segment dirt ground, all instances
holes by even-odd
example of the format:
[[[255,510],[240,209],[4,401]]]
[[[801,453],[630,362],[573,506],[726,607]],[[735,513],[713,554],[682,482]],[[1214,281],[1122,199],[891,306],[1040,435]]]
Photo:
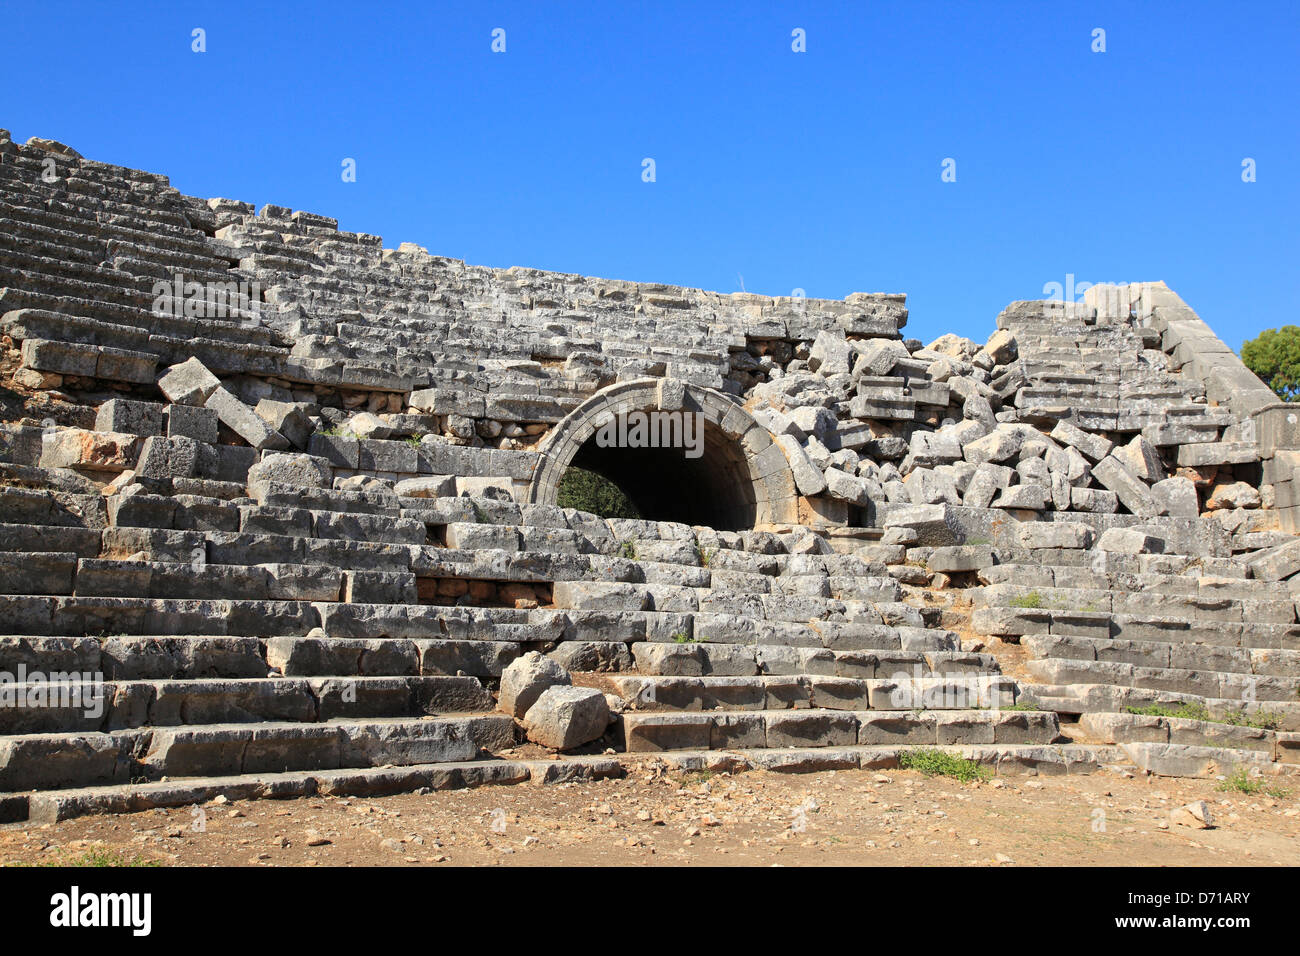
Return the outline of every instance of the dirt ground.
[[[667,774],[650,763],[621,780],[547,786],[525,785],[375,798],[309,798],[226,803],[78,819],[54,825],[0,827],[0,864],[84,862],[88,850],[106,850],[125,859],[183,866],[752,865],[1143,865],[1292,865],[1300,856],[1300,787],[1293,783],[1276,796],[1218,792],[1216,782],[1129,777],[1108,771],[1083,777],[1013,777],[968,783],[909,772],[841,771],[799,775],[757,772],[734,775]],[[1213,829],[1194,829],[1170,822],[1170,811],[1196,799],[1211,804]]]

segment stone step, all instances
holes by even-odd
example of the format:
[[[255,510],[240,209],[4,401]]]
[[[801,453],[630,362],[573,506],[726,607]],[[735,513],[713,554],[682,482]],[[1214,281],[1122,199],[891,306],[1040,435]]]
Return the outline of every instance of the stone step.
[[[824,710],[815,708],[752,711],[653,713],[624,713],[618,721],[627,753],[674,750],[769,749],[895,745],[939,745],[1050,744],[1060,737],[1056,715],[1047,712],[964,710],[933,712]]]
[[[22,666],[28,672],[39,671],[48,675],[55,672],[100,673],[108,680],[152,680],[208,678],[264,678],[269,670],[263,643],[259,638],[191,635],[94,637],[74,636],[34,636],[0,635],[0,672],[14,676]]]
[[[615,673],[607,678],[619,694],[641,710],[708,710],[814,708],[829,710],[955,710],[1013,706],[1019,692],[1016,682],[999,674],[975,674],[867,679],[809,674],[726,677],[711,676],[683,677]]]
[[[969,595],[976,608],[1016,608],[1167,617],[1193,622],[1292,624],[1296,622],[1296,606],[1294,600],[1234,598],[1219,594],[1185,595],[1075,588],[1035,587],[1012,584],[999,584],[969,589]]]
[[[494,708],[494,701],[477,679],[468,676],[271,678],[164,680],[99,680],[84,672],[81,678],[19,670],[16,676],[29,680],[0,684],[0,735],[106,732],[126,729],[222,723],[288,722],[313,723],[342,718],[415,717],[456,712],[480,712]]]
[[[228,565],[92,559],[82,559],[77,563],[76,594],[83,597],[133,597],[303,601],[339,601],[346,587],[350,593],[360,593],[364,590],[392,590],[394,596],[411,598],[397,603],[414,603],[414,576],[409,573],[344,571],[325,565]]]
[[[228,268],[230,264],[227,260],[205,253],[199,253],[189,249],[179,250],[163,248],[153,244],[153,236],[136,234],[128,238],[104,238],[76,229],[69,229],[66,223],[54,226],[25,217],[30,210],[15,208],[0,201],[0,233],[11,239],[31,243],[51,256],[69,256],[68,250],[75,250],[70,257],[82,261],[102,262],[114,254],[126,255],[175,269],[220,270]]]
[[[778,645],[715,644],[688,641],[679,643],[643,642],[633,643],[630,649],[640,674],[670,676],[730,676],[812,674],[870,679],[879,677],[944,676],[975,673],[994,674],[998,672],[997,660],[991,655],[950,652],[915,653],[897,652],[832,651],[822,648],[794,647]]]
[[[1280,600],[1295,599],[1291,588],[1284,583],[1260,581],[1245,577],[1246,569],[1245,562],[1234,562],[1237,573],[1229,577],[1218,572],[1225,569],[1220,564],[1212,573],[1200,568],[1202,574],[1192,577],[1191,573],[1113,572],[1080,566],[1056,567],[1046,564],[998,564],[980,570],[979,578],[985,585],[1008,584],[1024,587],[1122,591],[1171,595],[1176,594],[1206,598],[1224,597],[1255,600]]]
[[[1145,743],[1203,748],[1221,748],[1251,751],[1267,755],[1272,762],[1288,765],[1300,773],[1300,733],[1194,719],[1123,713],[1107,713],[1096,712],[1080,715],[1077,726],[1092,740],[1108,744]]]
[[[1300,627],[1294,624],[1218,621],[1190,621],[1176,617],[1141,614],[1121,614],[1040,608],[978,608],[972,615],[972,629],[979,634],[1007,637],[1049,634],[1053,636],[1214,646],[1266,650],[1300,650]]]
[[[7,176],[0,176],[0,194],[8,203],[35,211],[47,211],[53,209],[76,218],[84,218],[88,227],[98,225],[100,215],[134,219],[141,227],[193,233],[193,228],[182,210],[159,204],[156,197],[142,197],[128,190],[115,189],[111,184],[91,183],[83,179],[71,178],[50,185],[36,178]]]
[[[66,191],[94,198],[120,196],[151,201],[165,208],[182,208],[183,198],[166,176],[111,164],[37,150],[28,147],[8,156],[5,170],[6,178],[21,180],[57,191]],[[55,183],[47,185],[41,176],[52,163],[56,173]]]
[[[1300,771],[1292,762],[1284,763],[1270,759],[1270,755],[1254,750],[1215,746],[1203,746],[1136,742],[1122,744],[1121,748],[1131,763],[1141,770],[1158,776],[1216,778],[1244,771],[1249,773],[1293,775]],[[1295,757],[1292,751],[1288,756]]]
[[[1102,683],[1156,690],[1165,690],[1207,697],[1259,701],[1295,701],[1300,690],[1300,676],[1280,676],[1248,674],[1201,669],[1193,670],[1169,667],[1153,667],[1110,661],[1051,659],[1028,661],[1024,667],[1035,680],[1045,684]]]
[[[78,561],[76,554],[71,552],[32,551],[28,552],[0,551],[0,594],[69,595],[73,593],[73,581]]]
[[[1008,744],[943,747],[897,745],[885,746],[837,746],[775,749],[677,750],[655,752],[652,759],[680,771],[742,772],[748,769],[787,773],[815,772],[831,770],[895,770],[900,768],[899,757],[906,753],[934,749],[975,762],[998,776],[1088,774],[1106,767],[1129,765],[1128,755],[1118,746],[1059,744]]]
[[[198,256],[211,256],[211,249],[206,236],[193,229],[170,229],[154,224],[142,229],[139,222],[132,224],[129,217],[108,215],[101,217],[96,216],[93,223],[84,211],[66,203],[56,210],[38,209],[29,204],[17,204],[13,199],[0,199],[0,215],[7,218],[85,236],[92,236],[99,242],[116,239],[162,249],[183,252]]]
[[[489,680],[498,679],[505,668],[523,652],[521,640],[465,638],[352,638],[276,637],[268,640],[267,657],[269,665],[286,676],[414,675],[433,676],[468,675]],[[501,638],[531,636],[526,625],[498,625],[479,634]]]
[[[1179,668],[1189,670],[1210,669],[1216,671],[1284,677],[1300,677],[1300,650],[1254,649],[1181,642],[1133,641],[1039,634],[1026,636],[1020,641],[1035,658],[1089,661],[1109,661],[1156,668]]]
[[[40,734],[0,737],[0,791],[53,789],[121,784],[139,778],[151,779],[370,767],[393,766],[474,760],[482,751],[509,748],[516,740],[514,720],[499,713],[418,719],[341,719],[318,723],[271,722],[141,729],[108,733]]]
[[[12,819],[0,822],[52,823],[92,814],[119,814],[155,808],[197,806],[222,796],[229,801],[268,798],[283,799],[302,796],[371,797],[427,790],[452,790],[494,785],[570,783],[622,777],[625,771],[619,760],[609,757],[580,756],[538,761],[483,759],[376,768],[356,768],[179,779],[6,795],[0,794],[0,805],[13,807]]]
[[[555,607],[578,610],[700,612],[795,623],[829,620],[922,627],[925,623],[917,609],[900,601],[836,601],[823,597],[800,594],[750,594],[742,592],[720,592],[715,589],[602,581],[557,581],[553,593]],[[897,584],[890,581],[891,593],[902,593]]]
[[[1227,553],[1218,556],[1202,555],[1195,557],[1173,554],[1133,554],[1115,551],[1100,551],[1094,548],[1006,548],[985,546],[980,547],[991,552],[994,560],[982,562],[980,578],[984,580],[984,575],[997,576],[984,583],[1015,582],[1018,572],[1031,572],[1037,575],[1063,574],[1061,585],[1068,585],[1071,573],[1092,573],[1118,576],[1148,574],[1192,580],[1203,576],[1244,579],[1249,575],[1244,561]],[[1079,514],[1071,514],[1068,523],[1087,516]],[[1211,524],[1207,519],[1198,519],[1197,526]]]
[[[121,190],[114,197],[85,195],[72,189],[51,188],[42,183],[26,182],[12,178],[0,178],[0,197],[10,209],[8,214],[19,218],[42,213],[83,220],[86,230],[93,233],[103,222],[117,222],[147,232],[157,231],[169,235],[189,235],[202,238],[189,223],[184,213],[174,208],[168,208]],[[77,186],[79,181],[70,180],[58,186]]]
[[[196,635],[265,637],[283,634],[303,634],[319,624],[318,610],[309,602],[218,599],[214,600],[158,598],[0,595],[0,619],[7,634],[27,636],[54,636],[72,634],[117,636],[192,634]]]
[[[106,523],[107,515],[100,494],[67,493],[56,489],[0,486],[0,507],[6,522],[1,528],[9,529],[17,525],[27,526],[14,531],[15,537],[5,539],[15,546],[30,540],[32,526],[49,527],[56,540],[83,539],[77,533],[60,529],[83,529],[101,527]],[[11,545],[4,550],[23,550]],[[62,550],[78,550],[71,547]]]
[[[303,538],[311,538],[376,544],[424,545],[427,541],[426,527],[422,522],[389,514],[362,513],[280,506],[244,505],[239,508],[239,531],[245,534],[272,534]]]
[[[1300,701],[1247,701],[1204,696],[1174,691],[1108,684],[1044,684],[1023,682],[1019,685],[1023,700],[1032,705],[1066,715],[1126,712],[1154,707],[1178,709],[1192,708],[1197,713],[1205,712],[1222,717],[1227,723],[1247,721],[1275,725],[1277,730],[1300,731]]]
[[[208,316],[197,318],[178,313],[161,314],[153,310],[153,292],[148,293],[149,303],[143,306],[117,303],[80,296],[49,294],[36,288],[23,286],[23,304],[6,305],[5,312],[18,311],[18,316],[6,315],[6,332],[16,339],[31,337],[90,342],[117,347],[172,353],[192,339],[215,341],[241,347],[273,348],[273,354],[285,353],[276,344],[276,336],[270,329],[239,320],[248,314],[233,309],[228,317]]]

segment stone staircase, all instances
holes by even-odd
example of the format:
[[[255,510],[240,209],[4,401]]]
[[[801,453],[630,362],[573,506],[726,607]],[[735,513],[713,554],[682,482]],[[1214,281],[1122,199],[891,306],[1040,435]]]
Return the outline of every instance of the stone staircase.
[[[664,523],[610,520],[561,509],[468,498],[406,499],[376,492],[313,489],[288,508],[283,487],[269,482],[252,498],[205,504],[234,517],[178,530],[172,497],[110,509],[104,526],[36,524],[38,514],[51,514],[54,492],[4,487],[5,512],[34,520],[4,527],[5,548],[38,545],[52,531],[62,551],[13,550],[0,555],[1,673],[87,676],[61,684],[59,706],[0,708],[0,787],[10,814],[46,819],[98,807],[189,799],[221,777],[242,794],[268,775],[300,786],[379,787],[395,766],[411,770],[400,781],[428,781],[442,764],[477,767],[520,743],[513,720],[494,711],[492,690],[504,667],[525,650],[544,650],[627,702],[605,743],[631,754],[654,752],[689,761],[712,749],[723,759],[806,767],[888,762],[901,746],[962,746],[989,762],[1063,766],[1066,755],[1095,767],[1097,755],[1047,749],[1060,735],[1055,713],[1000,710],[1020,693],[990,655],[962,652],[955,634],[930,625],[881,564],[848,554],[786,554],[777,534],[715,532]],[[612,760],[570,758],[566,775],[616,772]],[[40,684],[11,684],[16,699],[32,696]]]
[[[1123,746],[1130,759],[1144,769],[1177,775],[1208,775],[1244,767],[1276,772],[1300,767],[1300,634],[1293,585],[1249,577],[1249,564],[1239,558],[1112,552],[1078,548],[1049,551],[993,551],[992,561],[978,571],[979,584],[966,592],[973,605],[972,628],[976,633],[1019,646],[1027,653],[1020,684],[1025,699],[1059,715],[1079,738]]]

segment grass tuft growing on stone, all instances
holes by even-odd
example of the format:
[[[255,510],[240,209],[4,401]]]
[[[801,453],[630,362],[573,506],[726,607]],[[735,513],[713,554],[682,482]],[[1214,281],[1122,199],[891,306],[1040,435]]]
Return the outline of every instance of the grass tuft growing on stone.
[[[964,782],[986,780],[992,775],[990,770],[975,761],[935,749],[922,748],[899,752],[899,768],[907,770],[915,770],[929,776],[949,776]]]
[[[1285,715],[1272,711],[1262,711],[1249,715],[1244,710],[1227,712],[1216,716],[1204,704],[1190,703],[1171,706],[1164,705],[1132,706],[1125,708],[1125,712],[1137,715],[1195,720],[1267,730],[1277,730],[1282,724]]]
[[[1035,609],[1043,607],[1043,600],[1041,594],[1035,590],[1025,595],[1014,598],[1010,601],[1010,606],[1014,608]]]

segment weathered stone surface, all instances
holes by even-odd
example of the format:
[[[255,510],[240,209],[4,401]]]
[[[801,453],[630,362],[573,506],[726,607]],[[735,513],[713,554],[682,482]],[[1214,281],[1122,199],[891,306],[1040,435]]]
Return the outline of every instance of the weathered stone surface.
[[[89,431],[78,429],[63,429],[42,435],[40,468],[69,468],[97,472],[121,472],[135,464],[139,439],[135,435]]]
[[[1099,483],[1116,495],[1119,501],[1135,515],[1144,516],[1154,516],[1157,512],[1157,508],[1146,485],[1139,479],[1120,461],[1111,455],[1096,463],[1093,469],[1093,475]]]
[[[222,423],[229,427],[255,449],[281,449],[289,447],[289,442],[279,433],[273,429],[249,407],[224,388],[215,388],[205,402],[205,407],[215,412]]]
[[[595,688],[564,686],[551,686],[545,690],[528,710],[523,720],[528,739],[540,745],[558,750],[567,750],[595,740],[603,735],[610,721],[609,709],[604,694]]]
[[[1150,493],[1155,504],[1158,514],[1181,517],[1195,517],[1199,512],[1198,496],[1193,482],[1183,477],[1172,477],[1157,482],[1151,486]]]
[[[219,432],[218,417],[214,411],[205,407],[179,404],[172,404],[165,407],[166,433],[168,438],[187,438],[206,443],[213,444],[217,443]]]
[[[1105,530],[1097,541],[1096,548],[1101,551],[1114,552],[1129,554],[1148,554],[1161,553],[1164,549],[1164,540],[1135,529],[1115,527]]]
[[[143,436],[161,435],[163,431],[163,406],[155,403],[134,401],[122,399],[111,399],[100,406],[96,415],[95,430],[105,432],[128,433]]]
[[[1061,443],[1076,448],[1092,462],[1098,462],[1107,456],[1114,445],[1102,436],[1089,433],[1066,421],[1057,421],[1051,432],[1051,437]]]
[[[190,358],[184,362],[169,368],[158,380],[158,387],[172,403],[184,405],[202,406],[220,386],[220,381],[196,358]]]
[[[785,455],[800,494],[810,496],[821,494],[827,487],[822,471],[811,461],[801,445],[791,435],[777,435],[775,441]]]
[[[1245,482],[1238,481],[1216,485],[1212,490],[1206,501],[1206,511],[1214,511],[1226,508],[1256,508],[1260,506],[1262,500],[1259,491]]]
[[[503,712],[522,719],[548,688],[572,683],[569,674],[558,662],[535,651],[531,651],[513,661],[502,673],[498,705]]]
[[[248,473],[248,486],[250,496],[261,499],[273,484],[302,489],[330,488],[332,468],[325,459],[309,455],[286,453],[271,453],[263,457],[261,461],[251,467]]]
[[[394,488],[395,493],[401,497],[424,498],[433,498],[454,497],[456,490],[456,479],[452,476],[430,476],[417,478],[406,479],[397,483]]]

